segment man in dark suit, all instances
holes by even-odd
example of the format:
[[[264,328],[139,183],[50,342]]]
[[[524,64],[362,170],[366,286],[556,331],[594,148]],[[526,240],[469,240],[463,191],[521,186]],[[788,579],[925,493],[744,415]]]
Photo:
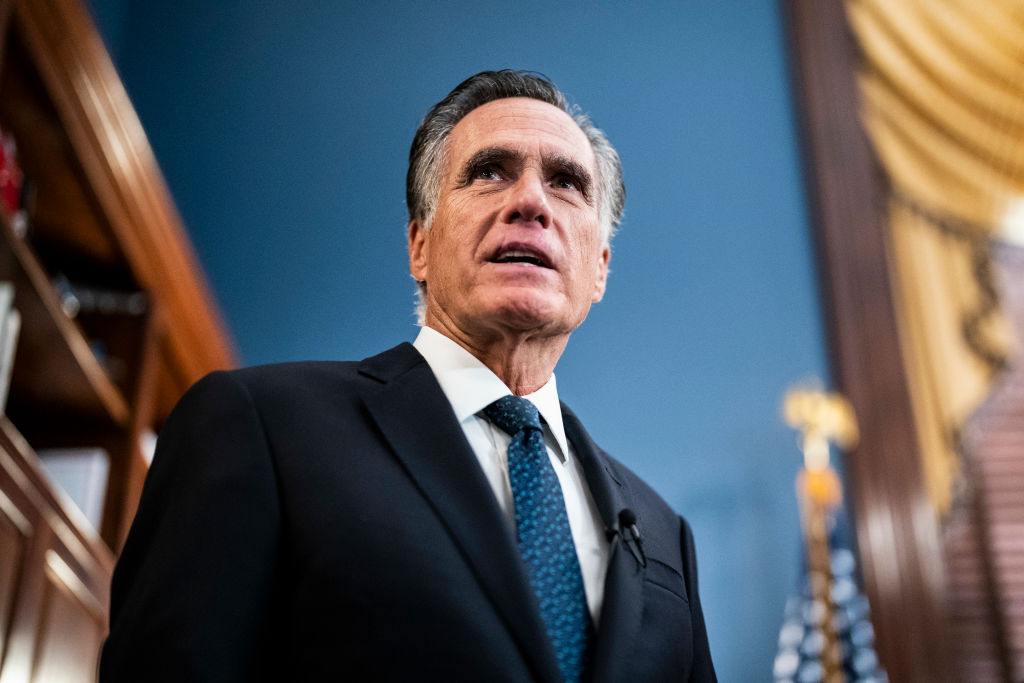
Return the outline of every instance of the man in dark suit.
[[[572,332],[606,289],[610,239],[622,213],[624,194],[618,157],[599,129],[568,107],[555,85],[535,74],[506,71],[481,73],[462,83],[428,113],[413,142],[407,182],[410,270],[420,286],[423,329],[416,340],[360,362],[292,363],[211,374],[186,393],[162,431],[140,507],[114,577],[110,634],[101,658],[101,681],[463,680],[468,681],[715,681],[696,583],[694,545],[689,526],[637,477],[595,445],[574,415],[559,401],[552,371]]]

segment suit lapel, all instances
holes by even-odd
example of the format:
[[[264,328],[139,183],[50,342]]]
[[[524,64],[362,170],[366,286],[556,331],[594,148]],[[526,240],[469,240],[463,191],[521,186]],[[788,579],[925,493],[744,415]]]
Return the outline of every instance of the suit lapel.
[[[612,538],[603,601],[591,669],[591,681],[629,680],[630,654],[633,650],[632,644],[639,635],[643,611],[643,568],[622,544],[620,535],[616,533]],[[615,474],[609,459],[605,457],[583,428],[579,420],[563,403],[562,408],[565,431],[574,452],[582,463],[587,482],[606,530],[618,530],[618,515],[621,510],[633,507],[630,492],[623,482],[624,478]]]
[[[557,681],[560,677],[553,649],[547,637],[512,534],[508,532],[507,522],[450,406],[427,363],[410,344],[403,344],[377,356],[364,360],[360,373],[380,381],[363,392],[364,402],[397,456],[443,522],[495,608],[505,621],[538,680]]]

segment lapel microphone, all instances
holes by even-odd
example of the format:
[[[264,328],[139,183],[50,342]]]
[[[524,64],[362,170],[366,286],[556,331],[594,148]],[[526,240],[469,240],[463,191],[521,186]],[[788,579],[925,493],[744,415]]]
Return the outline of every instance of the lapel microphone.
[[[624,508],[619,512],[618,517],[619,527],[622,531],[623,543],[641,566],[646,567],[647,562],[643,547],[641,535],[637,523],[637,519],[635,514],[630,508]]]

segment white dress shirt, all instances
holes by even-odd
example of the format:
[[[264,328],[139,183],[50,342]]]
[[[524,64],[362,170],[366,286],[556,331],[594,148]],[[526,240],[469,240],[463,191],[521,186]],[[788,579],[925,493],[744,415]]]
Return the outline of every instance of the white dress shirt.
[[[507,448],[511,437],[482,416],[481,411],[492,402],[512,392],[494,373],[463,347],[439,332],[424,325],[413,345],[426,360],[447,397],[514,534],[515,530],[514,502],[507,468]],[[586,481],[582,466],[569,447],[564,431],[555,378],[553,374],[545,385],[535,392],[524,397],[534,403],[543,419],[545,444],[563,493],[569,523],[581,569],[588,607],[595,624],[599,623],[609,551],[603,525]]]

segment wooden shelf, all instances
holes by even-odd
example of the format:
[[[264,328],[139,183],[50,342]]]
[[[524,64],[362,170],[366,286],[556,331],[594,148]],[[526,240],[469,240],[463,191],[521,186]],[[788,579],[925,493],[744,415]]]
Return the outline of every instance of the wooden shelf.
[[[111,426],[124,427],[129,421],[129,409],[126,400],[101,366],[79,326],[65,315],[47,273],[26,244],[16,236],[7,217],[0,212],[0,280],[13,282],[15,289],[15,307],[22,314],[22,329],[18,344],[11,389],[11,412],[35,412],[42,409],[55,416],[93,418]]]

